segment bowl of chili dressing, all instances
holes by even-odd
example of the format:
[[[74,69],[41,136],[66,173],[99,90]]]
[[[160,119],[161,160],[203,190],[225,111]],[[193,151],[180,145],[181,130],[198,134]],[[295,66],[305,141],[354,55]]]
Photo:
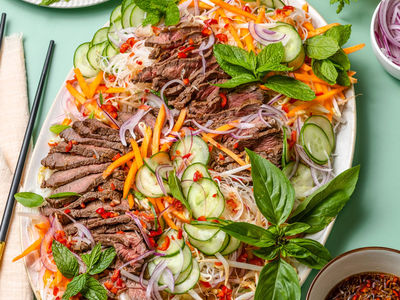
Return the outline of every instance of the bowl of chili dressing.
[[[314,279],[307,294],[307,300],[361,300],[368,299],[393,300],[400,299],[400,251],[395,249],[379,247],[367,247],[349,251],[335,258],[326,265],[317,275]]]

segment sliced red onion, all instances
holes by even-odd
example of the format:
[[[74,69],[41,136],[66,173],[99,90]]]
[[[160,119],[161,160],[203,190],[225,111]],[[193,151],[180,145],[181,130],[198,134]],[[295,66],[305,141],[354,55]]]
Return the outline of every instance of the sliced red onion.
[[[41,243],[40,248],[40,258],[45,268],[53,272],[57,272],[57,266],[51,261],[50,257],[53,257],[47,253],[48,249],[48,247],[51,243],[52,242],[54,233],[59,230],[58,226],[59,224],[55,217],[50,216],[50,223],[51,225],[49,229],[45,235]]]
[[[199,54],[201,58],[202,64],[202,74],[204,75],[206,72],[206,66],[207,68],[206,60],[204,56],[204,54],[202,50],[201,51],[200,49]]]
[[[78,222],[74,222],[74,225],[77,229],[79,235],[79,232],[83,233],[84,236],[89,240],[91,245],[94,246],[95,244],[94,238],[93,237],[89,229],[84,225]]]
[[[162,275],[165,282],[170,291],[173,292],[175,287],[175,280],[174,276],[172,272],[169,268],[166,268],[163,273],[163,275]]]
[[[162,177],[161,178],[160,171],[163,170],[167,170],[165,171],[171,170],[172,172],[173,168],[173,167],[169,165],[158,165],[155,170],[155,174],[159,187],[160,185],[161,191],[162,191],[164,195],[168,195],[167,194]]]
[[[117,269],[120,270],[125,267],[129,265],[133,264],[144,259],[149,256],[154,254],[155,252],[155,250],[150,250],[139,256],[127,262]]]
[[[198,49],[193,51],[194,53],[207,50],[211,48],[215,43],[215,37],[213,33],[211,33],[207,42],[206,44],[204,40],[200,45]]]
[[[284,95],[280,94],[277,95],[271,99],[268,103],[269,106],[273,105],[273,104],[281,99]]]
[[[125,277],[130,279],[135,282],[140,283],[140,277],[136,275],[132,274],[127,271],[123,269],[120,270],[121,275],[123,275]],[[147,286],[148,285],[148,281],[142,278],[142,281],[143,285]]]
[[[284,34],[267,29],[265,24],[255,24],[254,21],[250,21],[248,27],[250,33],[255,40],[264,45],[268,45],[268,44],[280,42],[284,40],[286,36],[286,34]]]
[[[120,128],[120,127],[118,123],[107,111],[103,109],[101,104],[100,101],[100,97],[98,97],[96,101],[98,106],[111,122],[116,126],[118,127],[116,128]]]
[[[165,89],[169,87],[171,85],[177,83],[183,85],[181,86],[185,86],[185,84],[182,80],[178,79],[174,79],[169,81],[162,87],[160,91],[161,99],[163,102],[164,105],[166,103],[164,95]]]
[[[141,287],[145,289],[144,280],[143,281],[145,271],[148,265],[147,261],[142,267],[141,274],[140,272],[139,282],[141,286]]]
[[[224,131],[220,131],[207,128],[207,127],[200,124],[195,120],[193,119],[189,120],[197,127],[203,131],[208,133],[217,134],[229,134],[237,130],[236,128],[234,129]],[[190,152],[185,152],[188,153]]]
[[[200,14],[199,5],[199,0],[193,0],[194,4],[194,15],[196,16]]]
[[[138,217],[132,213],[128,211],[125,213],[132,218],[136,224],[140,231],[145,242],[149,249],[153,249],[152,244],[151,244],[146,232],[141,223]]]
[[[256,125],[252,123],[244,122],[240,123],[233,123],[232,125],[236,127],[234,128],[241,129],[250,129],[255,127]]]
[[[295,150],[306,165],[315,169],[325,172],[331,172],[332,170],[332,169],[318,165],[311,160],[305,152],[302,146],[301,146],[297,144],[295,146]]]
[[[158,283],[158,282],[160,278],[167,266],[167,262],[165,261],[163,261],[156,265],[156,266],[148,282],[148,285],[146,291],[146,299],[152,299],[152,296],[154,292],[158,292],[155,288],[157,287]]]
[[[128,129],[130,133],[133,138],[137,138],[134,132],[134,128],[138,125],[139,121],[152,109],[143,110],[145,109],[139,108],[136,114],[134,115],[129,119],[120,127],[119,134],[121,142],[124,146],[127,146],[126,137],[126,132]]]
[[[269,111],[279,116],[284,120],[287,120],[287,118],[283,111],[280,110],[272,106],[266,105],[264,104],[259,107],[265,110]]]
[[[239,140],[244,139],[248,139],[252,137],[252,135],[245,135],[243,136],[232,133],[230,133],[230,136],[234,138],[235,139]]]

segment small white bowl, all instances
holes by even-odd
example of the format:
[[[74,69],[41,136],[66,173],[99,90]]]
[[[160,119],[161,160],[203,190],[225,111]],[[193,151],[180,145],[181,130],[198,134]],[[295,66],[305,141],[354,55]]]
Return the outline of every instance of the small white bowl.
[[[394,249],[379,247],[367,247],[349,251],[337,257],[331,261],[317,274],[312,283],[307,294],[306,300],[324,300],[332,289],[340,282],[350,276],[361,273],[370,272],[386,273],[400,276],[400,251]]]
[[[370,32],[370,36],[373,52],[374,50],[375,55],[382,66],[384,67],[386,71],[394,77],[398,79],[400,79],[400,66],[399,66],[394,63],[385,55],[384,54],[379,47],[375,36],[375,31],[377,24],[377,17],[380,5],[379,3],[373,15],[371,23]]]

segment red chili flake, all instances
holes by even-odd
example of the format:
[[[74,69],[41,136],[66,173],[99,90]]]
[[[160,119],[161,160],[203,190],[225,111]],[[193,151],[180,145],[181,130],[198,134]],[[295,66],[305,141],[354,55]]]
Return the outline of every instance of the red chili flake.
[[[114,183],[111,183],[111,189],[113,192],[116,188]]]
[[[152,26],[153,32],[157,35],[159,35],[160,31],[160,28],[156,27],[157,26]]]
[[[255,265],[262,266],[264,265],[264,261],[260,258],[259,257],[255,257],[251,259],[250,258],[249,263]]]
[[[236,142],[233,146],[234,149],[237,149],[239,144],[237,143]]]
[[[73,85],[77,80],[76,76],[75,74],[72,80],[67,80],[66,83]]]
[[[139,65],[142,65],[143,63],[143,62],[138,60],[135,62]]]
[[[211,196],[215,198],[217,197],[217,194],[216,193]]]
[[[187,58],[187,54],[183,52],[180,52],[177,54],[179,58]]]
[[[207,288],[211,288],[211,284],[208,282],[204,281],[200,281],[200,283],[203,287]]]
[[[149,236],[152,237],[158,236],[162,234],[163,232],[162,228],[159,226],[160,227],[156,230],[158,231],[150,231]]]
[[[209,20],[205,20],[204,23],[208,26],[214,25],[218,24],[218,20],[214,19],[207,19]]]
[[[189,44],[192,45],[194,44],[194,42],[192,38],[189,38]]]
[[[112,161],[114,161],[120,158],[121,156],[121,154],[119,153],[115,155],[112,159]]]
[[[317,94],[316,92],[316,96],[321,96],[325,93],[322,92],[318,92]]]
[[[130,48],[132,47],[129,45],[130,44],[125,43],[121,45],[120,49],[120,53],[124,53]]]
[[[222,180],[221,176],[215,176],[214,178],[217,180],[221,181]]]
[[[103,207],[101,207],[97,209],[96,212],[98,214],[104,214],[105,210]]]
[[[188,78],[184,78],[183,81],[184,84],[187,85],[190,83],[189,79]]]
[[[222,266],[222,262],[215,262],[215,265],[218,266]]]
[[[174,152],[178,155],[181,155],[181,152],[178,150],[177,150]]]
[[[170,244],[170,240],[169,236],[165,236],[165,238],[163,244],[157,249],[161,251],[165,251],[169,248]]]
[[[207,221],[206,217],[205,216],[201,216],[196,220],[201,221]]]
[[[175,237],[173,236],[171,236],[171,239],[175,241]]]
[[[113,287],[113,283],[110,281],[106,281],[104,284],[105,288],[106,287],[110,292]]]
[[[182,229],[179,229],[177,236],[177,239],[181,240],[183,235],[183,233]]]
[[[195,182],[199,181],[202,177],[203,179],[203,174],[199,171],[198,170],[194,173],[193,177],[193,181]]]
[[[228,102],[226,95],[223,93],[219,93],[219,95],[222,99],[221,103],[221,107],[224,108],[227,104],[227,100]]]
[[[101,192],[105,190],[100,186],[98,186],[98,191]]]
[[[129,47],[132,47],[136,44],[137,40],[136,42],[135,38],[132,37],[130,38],[125,42],[131,46]]]
[[[286,103],[282,105],[282,110],[286,112],[287,114],[289,111],[289,105],[290,104]]]
[[[233,199],[229,199],[226,201],[229,206],[233,209],[235,209],[239,206],[238,205]]]
[[[116,78],[116,76],[112,74],[109,74],[108,76],[108,80],[111,82],[115,82]]]
[[[216,37],[217,39],[223,43],[227,43],[228,42],[228,38],[226,34],[220,33],[221,34],[217,34]]]
[[[80,206],[82,208],[86,208],[86,207],[85,203],[81,203]]]
[[[211,145],[209,145],[208,150],[209,148],[209,152],[211,152],[213,150],[213,146]]]
[[[112,202],[110,204],[111,207],[115,207],[116,205],[116,203]]]
[[[185,154],[183,157],[182,155],[182,159],[187,159],[193,154],[190,153]]]
[[[114,287],[111,289],[111,293],[116,294],[118,293],[118,289],[115,287]]]
[[[219,220],[215,219],[211,220],[211,222],[218,223],[219,224],[220,223]]]
[[[58,145],[58,143],[54,142],[55,143],[50,143],[49,141],[48,145],[51,147],[54,147]]]
[[[212,31],[208,28],[206,27],[204,27],[201,33],[203,36],[207,36],[211,35]]]
[[[282,8],[285,10],[293,10],[293,12],[295,8],[293,6],[289,6],[287,5]]]
[[[224,29],[228,29],[230,25],[229,23],[228,23],[224,25]]]
[[[120,276],[120,272],[119,270],[115,270],[113,273],[113,275],[111,277],[111,281],[113,282],[117,281],[117,280]]]
[[[70,152],[73,146],[73,145],[72,141],[69,141],[67,146],[65,147],[65,151],[68,152]]]
[[[246,252],[242,253],[238,258],[237,261],[240,262],[247,262],[248,254]]]
[[[124,283],[122,279],[120,278],[118,278],[116,284],[117,287],[121,287],[121,289],[124,285]]]
[[[228,288],[224,285],[221,287],[221,291],[217,294],[217,296],[219,299],[220,300],[231,300],[232,290]]]
[[[118,231],[117,234],[124,234],[126,232],[122,231]]]
[[[59,291],[59,289],[56,285],[53,289],[53,295],[56,296],[57,296],[57,295]]]
[[[66,209],[65,211],[64,209],[64,213],[68,214],[72,211],[70,209]]]
[[[225,158],[220,152],[219,157],[220,160],[225,160]]]
[[[242,7],[242,10],[247,11],[245,12],[251,13],[251,10],[249,6],[246,5]]]
[[[132,57],[136,55],[134,54],[136,53],[132,52],[129,54],[129,57]]]
[[[154,239],[155,238],[151,238],[150,236],[149,241],[150,243],[153,248],[154,248],[158,246]]]
[[[190,47],[185,48],[182,52],[186,53],[191,51],[195,49],[196,48],[192,46],[188,46]]]
[[[289,138],[288,141],[289,148],[291,148],[296,144],[297,138],[297,131],[292,131],[291,136],[290,140]]]

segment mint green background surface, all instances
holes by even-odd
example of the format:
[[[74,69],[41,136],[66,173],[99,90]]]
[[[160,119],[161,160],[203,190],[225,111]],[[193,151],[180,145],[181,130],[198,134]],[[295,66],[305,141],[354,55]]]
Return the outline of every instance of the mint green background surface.
[[[378,0],[360,0],[345,8],[341,15],[337,17],[334,7],[329,6],[329,0],[309,0],[327,21],[353,24],[353,33],[349,45],[365,42],[367,46],[361,51],[351,55],[352,69],[356,71],[360,83],[356,85],[357,103],[357,139],[354,163],[362,166],[358,187],[352,199],[339,216],[327,244],[334,257],[350,249],[366,246],[384,246],[400,249],[400,237],[398,231],[400,227],[400,178],[399,174],[400,164],[399,114],[400,108],[400,82],[386,73],[377,61],[371,49],[369,33],[370,21]],[[37,7],[18,0],[0,0],[0,12],[7,12],[7,34],[22,32],[24,36],[25,51],[30,103],[32,103],[49,40],[54,38],[56,46],[46,91],[35,131],[36,136],[44,120],[53,100],[71,67],[74,50],[80,43],[90,40],[94,32],[106,22],[112,9],[120,2],[115,0],[93,7],[69,10],[62,10]],[[315,274],[314,270],[303,288],[303,299]],[[12,106],[13,99],[7,99]]]

